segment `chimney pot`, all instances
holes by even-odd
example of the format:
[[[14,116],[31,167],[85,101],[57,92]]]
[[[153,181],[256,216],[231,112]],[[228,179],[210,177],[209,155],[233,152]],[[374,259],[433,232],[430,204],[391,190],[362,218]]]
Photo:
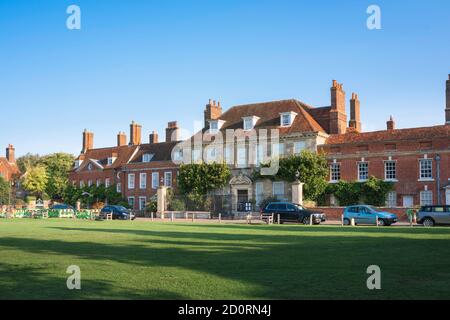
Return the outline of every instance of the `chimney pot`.
[[[132,145],[140,145],[141,143],[141,132],[142,126],[138,124],[134,121],[132,121],[132,122],[130,125],[130,140],[129,144]]]
[[[395,130],[395,122],[391,114],[389,121],[387,121],[387,130]]]
[[[6,149],[6,158],[9,163],[15,163],[15,149],[13,145],[11,144],[10,143]]]

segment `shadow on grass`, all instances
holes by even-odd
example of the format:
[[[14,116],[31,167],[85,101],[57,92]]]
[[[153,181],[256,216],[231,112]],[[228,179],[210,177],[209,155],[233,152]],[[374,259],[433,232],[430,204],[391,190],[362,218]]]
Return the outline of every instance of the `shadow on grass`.
[[[134,229],[51,227],[65,231],[104,233],[122,235],[120,240],[109,237],[104,243],[84,241],[68,241],[6,237],[0,239],[0,247],[33,253],[74,256],[88,261],[113,262],[128,265],[116,272],[124,272],[133,266],[145,267],[180,268],[215,276],[240,283],[239,289],[228,289],[248,298],[277,299],[305,299],[324,298],[349,299],[372,298],[450,298],[450,289],[445,283],[450,283],[450,270],[439,268],[439,282],[433,285],[422,280],[422,275],[426,274],[432,279],[436,272],[436,263],[449,266],[450,262],[448,240],[433,240],[407,239],[395,236],[374,238],[356,234],[350,237],[315,235],[321,228],[300,228],[296,226],[265,226],[271,230],[312,232],[307,237],[290,233],[263,234],[259,233],[244,234],[236,233],[193,232],[187,228],[180,231],[142,230]],[[16,290],[22,292],[24,297],[35,297],[35,293],[48,283],[52,294],[62,292],[65,282],[53,275],[39,273],[38,270],[22,270],[13,268],[2,282],[0,296],[4,297],[9,292]],[[85,286],[90,288],[82,297],[141,298],[162,298],[179,299],[181,295],[172,289],[165,292],[155,292],[115,290],[109,282],[93,281]],[[204,296],[212,296],[218,299],[231,297],[222,293],[224,289],[211,282],[206,288],[198,283],[191,283],[190,293],[186,293],[186,298],[198,298]],[[374,264],[382,267],[384,286],[382,291],[368,291],[366,287],[367,267]],[[211,232],[215,228],[246,229],[255,228],[251,226],[208,226]],[[360,230],[366,232],[379,232],[378,229],[365,228]],[[340,232],[356,231],[344,228]],[[66,292],[62,298],[72,298]],[[19,275],[29,272],[24,279]]]
[[[98,298],[111,299],[145,299],[146,297],[133,291],[122,288],[118,288],[114,283],[107,281],[90,280],[82,278],[82,285],[80,290],[69,290],[66,285],[67,277],[71,275],[62,272],[58,275],[51,274],[47,268],[43,267],[30,267],[11,265],[0,263],[0,298],[3,300],[17,299],[52,300],[67,300],[65,299],[77,300]],[[183,297],[170,292],[156,290],[149,295],[159,297],[162,299],[183,299]]]

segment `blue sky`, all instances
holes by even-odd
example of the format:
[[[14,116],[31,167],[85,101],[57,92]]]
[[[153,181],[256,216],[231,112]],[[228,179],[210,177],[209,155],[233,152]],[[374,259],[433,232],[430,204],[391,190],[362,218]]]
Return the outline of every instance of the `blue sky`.
[[[208,0],[39,0],[0,0],[0,148],[13,142],[19,155],[29,152],[42,154],[61,151],[77,154],[81,149],[81,132],[85,127],[95,132],[95,147],[114,145],[119,130],[128,132],[129,123],[134,120],[143,125],[144,140],[148,140],[148,133],[156,128],[164,139],[164,129],[168,121],[177,120],[190,131],[195,120],[202,120],[204,106],[210,98],[220,100],[225,109],[233,105],[280,99],[295,98],[315,106],[329,105],[329,88],[333,78],[343,83],[348,99],[352,92],[357,92],[361,98],[363,127],[367,130],[383,129],[390,114],[394,116],[398,127],[426,126],[444,123],[445,82],[450,72],[450,1],[366,1]],[[366,8],[372,4],[380,5],[382,14],[382,30],[367,30],[366,25]],[[72,4],[79,5],[82,13],[82,30],[67,30],[66,25],[66,8]]]

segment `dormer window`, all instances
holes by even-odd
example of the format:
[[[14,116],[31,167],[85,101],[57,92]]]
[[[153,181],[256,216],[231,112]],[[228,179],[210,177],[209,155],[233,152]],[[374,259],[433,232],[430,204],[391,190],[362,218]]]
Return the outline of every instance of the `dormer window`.
[[[74,166],[77,170],[81,165],[83,162],[83,160],[76,160]]]
[[[145,154],[144,153],[142,160],[142,162],[146,163],[150,162],[153,157],[153,154],[147,154],[149,153]]]
[[[248,130],[252,130],[256,124],[256,123],[259,119],[259,117],[255,116],[251,116],[249,117],[243,117],[243,129],[247,131]]]
[[[292,112],[283,112],[285,113],[280,113],[280,126],[284,127],[288,127],[291,126],[297,114],[298,113]]]
[[[88,170],[91,171],[92,171],[93,167],[93,166],[91,162],[88,166]]]
[[[209,123],[209,129],[210,133],[217,133],[222,127],[225,122],[226,121],[220,120],[210,120]]]
[[[113,164],[116,159],[115,157],[109,157],[107,160],[107,165],[109,166]]]

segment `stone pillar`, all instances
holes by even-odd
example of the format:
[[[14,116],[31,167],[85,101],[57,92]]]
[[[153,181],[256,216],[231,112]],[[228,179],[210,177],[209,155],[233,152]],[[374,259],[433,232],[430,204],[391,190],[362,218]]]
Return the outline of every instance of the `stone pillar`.
[[[161,214],[161,218],[164,219],[164,215],[166,208],[166,203],[167,187],[165,186],[159,186],[157,190],[157,212]]]
[[[292,201],[293,203],[303,205],[303,185],[305,184],[298,181],[297,181],[292,184]]]
[[[80,211],[81,207],[81,203],[82,202],[78,201],[76,203],[76,210],[79,211]]]

